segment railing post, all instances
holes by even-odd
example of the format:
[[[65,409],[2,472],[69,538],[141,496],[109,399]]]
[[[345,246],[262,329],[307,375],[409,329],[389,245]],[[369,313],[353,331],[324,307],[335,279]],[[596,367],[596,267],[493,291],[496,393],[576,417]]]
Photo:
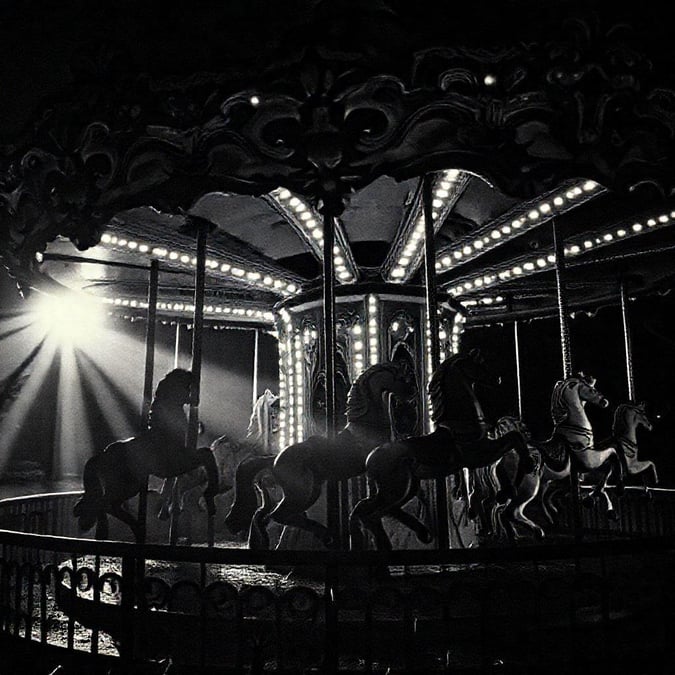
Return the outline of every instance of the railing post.
[[[137,562],[135,558],[127,555],[122,557],[122,590],[121,609],[123,620],[123,628],[120,643],[118,648],[122,662],[128,667],[132,662],[134,658],[135,647],[134,642],[135,637],[134,624],[134,615]]]
[[[337,592],[338,582],[337,565],[329,561],[326,566],[325,571],[325,586],[324,590],[325,606],[325,660],[323,666],[325,673],[330,674],[337,673],[339,665],[339,629],[337,599]]]

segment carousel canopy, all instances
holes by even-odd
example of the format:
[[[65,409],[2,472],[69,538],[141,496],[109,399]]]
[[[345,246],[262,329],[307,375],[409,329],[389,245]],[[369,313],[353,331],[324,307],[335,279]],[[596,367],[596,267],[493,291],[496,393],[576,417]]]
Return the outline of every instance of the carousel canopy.
[[[554,228],[564,245],[570,308],[616,303],[622,284],[631,295],[662,293],[673,288],[672,250],[675,245],[675,69],[664,22],[644,5],[623,16],[613,5],[521,2],[447,4],[430,2],[296,0],[278,4],[254,2],[179,8],[132,3],[58,4],[17,3],[1,11],[3,118],[0,135],[0,256],[22,287],[65,288],[91,294],[126,312],[142,311],[147,293],[147,268],[153,258],[160,261],[159,312],[173,317],[190,316],[195,257],[194,223],[208,221],[206,319],[272,326],[274,304],[321,285],[324,217],[336,217],[334,256],[337,284],[422,284],[424,227],[422,178],[430,179],[439,298],[457,306],[476,324],[556,312]]]

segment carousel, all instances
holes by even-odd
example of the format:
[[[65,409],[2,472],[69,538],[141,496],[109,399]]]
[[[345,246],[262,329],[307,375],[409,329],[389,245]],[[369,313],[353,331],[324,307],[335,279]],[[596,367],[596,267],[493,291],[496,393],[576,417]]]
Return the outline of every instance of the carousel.
[[[18,668],[62,668],[64,673],[232,673],[575,672],[649,672],[655,653],[675,657],[667,630],[673,621],[673,533],[672,390],[641,376],[672,366],[674,338],[651,327],[653,343],[644,338],[647,310],[672,311],[675,204],[675,81],[656,39],[597,7],[576,13],[562,1],[544,15],[528,3],[482,17],[480,8],[415,10],[390,3],[300,2],[292,19],[279,8],[260,15],[252,8],[191,15],[138,43],[138,26],[155,16],[142,10],[113,19],[117,41],[79,40],[62,87],[54,84],[0,155],[0,257],[24,296],[58,301],[61,327],[96,315],[143,326],[145,355],[130,367],[143,374],[135,429],[78,453],[82,489],[0,499],[0,635]],[[247,433],[203,442],[207,332],[245,330],[254,336],[250,354],[219,353],[221,362],[248,360],[253,378]],[[159,367],[157,329],[176,331],[173,367]],[[278,365],[272,386],[260,387],[261,360],[273,353]],[[2,382],[2,407],[21,379],[25,360]],[[89,37],[102,35],[103,17],[78,17]],[[161,45],[193,46],[198,33],[201,47],[170,56]],[[245,37],[254,25],[261,42],[255,50]],[[190,364],[178,359],[189,340]]]

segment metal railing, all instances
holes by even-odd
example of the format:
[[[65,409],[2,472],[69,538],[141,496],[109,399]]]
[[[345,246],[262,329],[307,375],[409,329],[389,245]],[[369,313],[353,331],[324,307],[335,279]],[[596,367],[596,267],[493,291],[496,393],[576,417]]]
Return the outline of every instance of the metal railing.
[[[275,551],[134,544],[4,530],[0,530],[0,628],[6,636],[35,646],[57,646],[66,654],[80,652],[130,663],[170,657],[176,663],[231,672],[387,672],[420,672],[483,671],[500,662],[517,670],[564,667],[625,662],[652,653],[671,653],[675,592],[671,570],[675,559],[675,537],[666,535],[564,544],[531,545],[443,551],[411,550],[387,552]],[[40,532],[49,525],[68,533],[70,525],[57,522],[79,495],[69,493],[0,502],[0,524],[10,518]]]

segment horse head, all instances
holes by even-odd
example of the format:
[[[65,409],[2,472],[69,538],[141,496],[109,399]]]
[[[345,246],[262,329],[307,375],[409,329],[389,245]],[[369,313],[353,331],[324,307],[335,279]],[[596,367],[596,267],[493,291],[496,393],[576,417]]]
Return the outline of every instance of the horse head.
[[[554,387],[551,402],[551,415],[555,424],[561,423],[568,418],[570,411],[574,408],[582,410],[586,402],[590,402],[601,408],[606,408],[609,404],[608,400],[595,387],[596,379],[580,373],[579,374],[557,382]]]
[[[577,393],[579,398],[582,402],[590,402],[599,407],[604,408],[608,407],[609,402],[599,390],[595,386],[597,379],[591,376],[587,376],[580,372],[576,379],[578,383],[576,385],[572,384],[573,389],[576,386]]]
[[[155,393],[154,400],[179,405],[189,404],[190,398],[191,372],[183,369],[174,369],[167,374],[158,384]]]
[[[495,437],[500,437],[511,431],[516,431],[522,435],[527,441],[531,440],[531,434],[526,424],[518,417],[510,415],[506,415],[499,418],[495,424],[494,431]]]
[[[632,403],[624,403],[617,406],[614,415],[613,428],[613,432],[615,436],[619,437],[631,430],[634,430],[641,426],[645,428],[649,431],[652,431],[653,427],[652,423],[647,415],[646,408],[646,401],[638,404]]]
[[[501,378],[493,374],[487,367],[483,356],[479,349],[475,348],[466,353],[462,353],[451,356],[442,363],[432,377],[432,381],[436,379],[446,380],[458,377],[471,386],[475,384],[483,385],[491,387],[498,386],[501,382]]]
[[[432,376],[429,383],[429,392],[432,408],[432,419],[437,423],[447,420],[449,417],[474,419],[477,417],[483,423],[483,414],[473,389],[475,384],[493,387],[501,384],[501,379],[493,374],[486,366],[484,358],[478,349],[473,349],[469,352],[453,355],[440,364]]]
[[[250,417],[246,435],[247,439],[252,439],[256,442],[261,442],[264,446],[265,450],[269,451],[272,440],[271,436],[277,433],[279,429],[279,415],[280,397],[267,388],[264,393],[258,397],[255,403]]]
[[[388,407],[390,395],[407,402],[416,392],[414,374],[405,363],[399,361],[373,365],[361,374],[350,388],[347,399],[346,415],[348,422],[352,422],[370,414],[378,415],[384,424],[388,416]]]

